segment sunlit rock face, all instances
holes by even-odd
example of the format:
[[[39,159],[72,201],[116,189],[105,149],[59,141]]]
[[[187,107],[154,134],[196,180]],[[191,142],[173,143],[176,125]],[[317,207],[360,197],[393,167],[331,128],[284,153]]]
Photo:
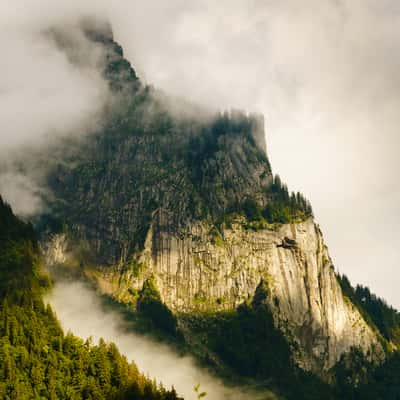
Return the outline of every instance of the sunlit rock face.
[[[140,289],[145,279],[153,274],[163,299],[174,311],[180,312],[231,309],[252,298],[258,285],[263,281],[268,289],[267,301],[272,309],[276,324],[299,344],[298,360],[305,369],[317,370],[321,368],[327,370],[335,364],[343,353],[349,351],[353,346],[361,348],[365,354],[382,356],[382,350],[375,334],[349,300],[343,295],[320,230],[311,219],[303,223],[283,226],[276,230],[247,231],[239,224],[233,224],[231,229],[224,229],[217,237],[207,224],[190,225],[181,235],[170,234],[168,228],[168,218],[162,215],[156,215],[146,241],[145,248],[140,257],[140,277],[136,271],[121,271],[117,269],[102,274],[99,283],[115,297],[128,300],[131,288]],[[111,286],[104,282],[115,282]]]
[[[328,370],[337,362],[342,354],[347,352],[353,347],[358,347],[371,359],[383,358],[383,351],[375,333],[364,320],[352,303],[343,295],[320,230],[311,218],[302,223],[284,225],[274,230],[247,231],[240,220],[217,233],[207,223],[198,223],[188,226],[178,234],[170,232],[168,216],[156,212],[143,249],[136,260],[129,265],[87,270],[87,274],[94,279],[102,290],[122,302],[133,303],[145,280],[154,277],[163,300],[171,309],[178,313],[232,309],[244,302],[252,299],[258,285],[262,282],[267,289],[266,301],[271,308],[276,324],[293,343],[299,365],[305,369],[315,371]],[[49,251],[60,261],[65,259],[60,250],[64,248],[59,239],[54,239]]]

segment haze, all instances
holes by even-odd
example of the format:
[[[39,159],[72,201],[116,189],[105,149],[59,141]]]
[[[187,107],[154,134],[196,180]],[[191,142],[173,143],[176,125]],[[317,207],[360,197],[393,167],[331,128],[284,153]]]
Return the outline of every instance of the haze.
[[[167,388],[174,386],[179,394],[184,396],[185,400],[196,400],[194,388],[197,384],[201,384],[201,390],[207,392],[207,399],[214,400],[240,400],[275,399],[275,396],[265,393],[261,396],[250,392],[242,392],[238,389],[231,389],[225,386],[223,382],[212,376],[203,369],[197,367],[194,360],[188,356],[183,357],[179,356],[170,348],[142,335],[135,334],[127,328],[127,324],[119,314],[103,307],[95,292],[79,282],[59,282],[55,286],[47,300],[52,306],[66,331],[70,330],[75,334],[85,339],[91,337],[96,344],[101,337],[115,343],[122,353],[126,355],[129,361],[134,361],[142,372],[162,383]]]

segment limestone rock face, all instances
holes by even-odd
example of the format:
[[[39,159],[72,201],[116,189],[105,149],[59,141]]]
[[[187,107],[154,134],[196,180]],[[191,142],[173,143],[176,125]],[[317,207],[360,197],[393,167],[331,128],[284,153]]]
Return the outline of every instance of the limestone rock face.
[[[293,343],[297,360],[302,368],[317,372],[326,371],[336,363],[342,355],[354,347],[360,348],[366,356],[376,360],[383,357],[383,351],[376,334],[365,321],[350,300],[343,295],[319,227],[310,219],[301,223],[284,225],[275,229],[254,231],[245,229],[240,221],[216,232],[214,227],[201,223],[190,225],[178,234],[171,232],[169,228],[170,218],[160,212],[154,214],[143,252],[127,266],[120,266],[101,268],[87,272],[103,291],[123,302],[135,302],[135,294],[141,289],[145,280],[153,276],[164,302],[175,312],[213,311],[232,309],[253,297],[257,287],[262,280],[267,289],[267,301],[273,313],[276,324]],[[62,253],[65,237],[61,237],[49,246],[48,259],[64,260]]]
[[[70,257],[68,250],[68,242],[66,234],[59,234],[51,237],[49,241],[42,244],[42,250],[45,256],[45,265],[52,266],[67,263]]]

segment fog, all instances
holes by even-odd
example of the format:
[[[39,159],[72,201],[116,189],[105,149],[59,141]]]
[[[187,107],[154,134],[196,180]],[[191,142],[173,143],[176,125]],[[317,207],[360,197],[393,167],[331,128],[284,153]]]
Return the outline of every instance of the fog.
[[[142,79],[176,96],[182,96],[209,106],[221,109],[236,107],[265,113],[268,153],[274,169],[292,189],[302,191],[311,201],[337,269],[348,274],[353,282],[367,284],[378,294],[400,308],[399,280],[400,216],[400,184],[397,178],[400,116],[400,52],[400,3],[396,0],[330,0],[284,1],[257,0],[185,1],[181,0],[157,1],[88,0],[84,1],[17,0],[0,4],[0,41],[2,52],[0,67],[0,162],[29,153],[31,147],[47,146],[49,140],[76,132],[83,135],[102,106],[104,83],[93,70],[77,68],[69,63],[67,57],[40,34],[47,28],[86,15],[103,16],[111,21],[117,38]],[[27,177],[16,174],[17,187],[10,187],[9,170],[8,177],[0,179],[0,189],[21,214],[28,215],[40,208],[38,193],[45,188],[25,182]]]
[[[194,361],[190,356],[180,357],[170,348],[142,335],[136,334],[127,328],[127,324],[119,313],[104,307],[97,294],[82,283],[58,282],[46,300],[51,304],[65,331],[71,330],[75,334],[84,339],[92,337],[95,343],[101,338],[116,344],[121,352],[126,355],[129,361],[134,361],[142,372],[162,382],[165,387],[170,388],[174,386],[179,394],[184,396],[185,400],[197,399],[193,389],[197,384],[201,384],[201,390],[207,392],[207,399],[214,400],[233,399],[238,400],[275,399],[267,394],[262,396],[243,392],[239,389],[231,389],[227,387],[220,381],[196,366]]]
[[[77,20],[65,18],[61,19],[46,17],[46,12],[35,14],[34,10],[38,11],[31,2],[25,2],[26,13],[15,14],[14,4],[10,7],[3,2],[0,6],[0,46],[2,50],[0,66],[0,192],[12,205],[20,215],[32,216],[42,210],[41,194],[47,189],[41,185],[43,171],[23,167],[35,152],[45,151],[58,143],[61,139],[81,136],[93,130],[101,120],[101,112],[109,96],[108,87],[101,74],[102,49],[86,39],[80,30],[76,29]],[[54,29],[63,30],[63,34],[73,45],[69,48],[63,47],[57,42]]]

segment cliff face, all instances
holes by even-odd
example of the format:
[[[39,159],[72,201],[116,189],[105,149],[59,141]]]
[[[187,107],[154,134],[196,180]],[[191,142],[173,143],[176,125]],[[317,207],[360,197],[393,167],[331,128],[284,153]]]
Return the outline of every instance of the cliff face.
[[[150,115],[144,115],[153,99],[149,97],[134,110],[132,119],[116,129],[111,123],[103,132],[90,138],[74,158],[58,166],[51,171],[49,182],[55,196],[51,201],[52,216],[66,222],[69,232],[75,239],[88,241],[95,254],[96,263],[108,265],[125,264],[134,253],[142,249],[154,213],[159,209],[169,214],[169,229],[177,232],[187,226],[190,221],[220,217],[231,207],[235,207],[249,197],[262,204],[268,202],[265,191],[272,178],[270,167],[266,156],[256,144],[252,132],[252,125],[257,119],[242,114],[226,117],[227,126],[220,132],[218,124],[225,121],[225,116],[203,126],[197,122],[189,126],[185,121],[174,121],[174,125],[166,130],[161,112],[151,111]],[[149,117],[155,123],[148,126]]]
[[[369,327],[355,307],[343,295],[320,230],[311,219],[302,223],[283,226],[276,230],[261,230],[256,232],[245,230],[241,224],[233,224],[231,228],[216,233],[206,224],[189,225],[180,235],[171,234],[168,229],[168,218],[156,213],[143,250],[136,264],[121,271],[118,267],[94,274],[100,287],[114,297],[124,301],[135,301],[134,294],[141,289],[144,281],[153,275],[164,302],[175,312],[186,312],[231,309],[254,297],[257,286],[262,283],[267,289],[267,301],[273,313],[276,325],[298,344],[300,350],[296,356],[302,368],[316,371],[320,369],[327,370],[337,362],[342,354],[357,346],[367,355],[376,359],[382,357],[382,349],[375,332]]]
[[[128,62],[123,57],[122,49],[109,38],[94,38],[105,43],[112,54],[106,76],[113,81],[111,87],[121,95],[117,110],[113,110],[101,131],[93,134],[74,156],[54,167],[49,175],[49,184],[54,194],[49,204],[52,219],[57,219],[63,225],[63,233],[52,237],[45,245],[48,264],[78,262],[86,275],[95,281],[103,291],[122,302],[134,305],[146,279],[154,279],[163,301],[176,313],[186,313],[231,310],[254,297],[257,287],[264,286],[275,324],[290,339],[298,362],[305,369],[317,372],[329,370],[351,347],[358,347],[370,359],[382,359],[383,351],[377,335],[342,292],[320,230],[309,214],[300,195],[289,197],[288,192],[274,181],[265,151],[264,134],[260,117],[236,112],[198,117],[174,115],[157,93],[141,86]],[[125,75],[129,76],[130,85],[124,86]]]
[[[284,225],[276,229],[254,231],[245,229],[240,219],[217,232],[214,227],[204,223],[191,224],[178,234],[171,232],[169,218],[160,212],[155,214],[142,251],[130,264],[96,269],[90,268],[86,272],[89,277],[95,280],[102,291],[124,303],[134,303],[145,281],[153,277],[164,302],[177,313],[186,313],[206,311],[230,310],[253,297],[260,283],[267,289],[267,302],[272,311],[276,324],[294,344],[296,358],[302,368],[317,372],[326,371],[338,361],[341,355],[356,347],[371,359],[380,360],[384,355],[375,331],[367,324],[353,304],[343,295],[320,230],[312,219],[300,223]],[[63,236],[54,238],[48,252],[50,263],[66,262],[68,244]]]

